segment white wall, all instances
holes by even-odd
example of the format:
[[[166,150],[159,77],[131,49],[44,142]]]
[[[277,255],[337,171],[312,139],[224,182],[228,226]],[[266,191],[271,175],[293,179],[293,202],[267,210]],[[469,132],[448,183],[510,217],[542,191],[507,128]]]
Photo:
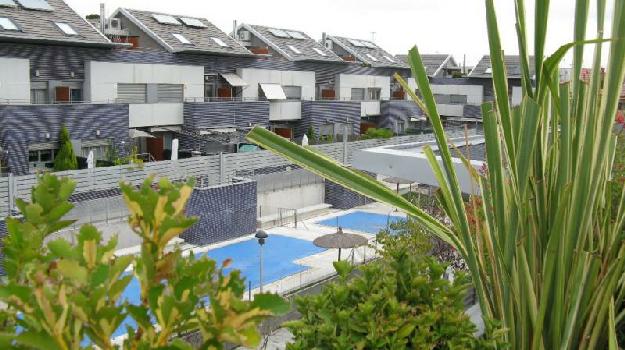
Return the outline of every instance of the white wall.
[[[467,95],[467,104],[477,105],[481,105],[484,100],[484,95],[483,86],[479,85],[437,85],[435,84],[430,86],[434,94],[457,95]],[[417,89],[418,87],[414,78],[409,78],[408,83],[413,91]],[[411,99],[407,94],[406,99]]]
[[[391,78],[388,76],[360,75],[344,74],[338,74],[336,77],[336,88],[338,96],[341,100],[351,100],[351,88],[381,88],[381,100],[390,100],[390,82]]]
[[[522,100],[522,87],[517,86],[513,86],[515,87],[512,87],[512,93],[511,102],[513,106],[516,106],[521,104]]]
[[[361,102],[361,117],[372,116],[380,115],[380,101],[365,101]]]
[[[302,100],[314,100],[315,96],[315,72],[309,71],[287,71],[247,68],[237,69],[237,74],[249,85],[243,88],[242,95],[245,98],[257,98],[259,95],[259,84],[263,83],[268,84],[278,84],[284,86],[301,86]]]
[[[10,100],[11,103],[30,103],[30,65],[28,59],[8,58],[0,57],[0,103],[7,103],[2,100]]]
[[[203,99],[204,93],[204,66],[152,64],[115,63],[91,61],[86,64],[85,85],[85,98],[95,102],[114,102],[117,98],[117,83],[162,84],[184,84],[184,99],[190,98]],[[183,104],[157,103],[159,104],[136,104],[130,105],[130,127],[172,125],[183,125]]]
[[[257,204],[262,212],[262,216],[266,216],[278,214],[278,208],[283,208],[298,209],[323,204],[325,196],[325,188],[323,183],[313,184],[294,187],[276,191],[258,192]]]
[[[301,120],[301,101],[270,101],[269,121]]]

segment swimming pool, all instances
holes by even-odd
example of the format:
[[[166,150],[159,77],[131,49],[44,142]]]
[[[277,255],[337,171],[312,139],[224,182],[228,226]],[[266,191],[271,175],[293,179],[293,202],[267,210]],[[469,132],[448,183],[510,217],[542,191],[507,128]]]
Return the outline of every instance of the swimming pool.
[[[325,249],[314,246],[313,242],[270,233],[263,248],[263,285],[274,282],[308,269],[309,268],[295,263],[293,261],[323,252]],[[247,281],[251,281],[253,289],[259,287],[259,246],[256,239],[250,239],[211,250],[205,253],[196,254],[197,257],[207,256],[221,264],[225,259],[232,259],[232,263],[226,271],[230,271],[234,269],[240,270],[242,275]],[[122,299],[126,299],[132,304],[140,304],[140,286],[137,280],[133,279],[122,295]],[[120,326],[114,334],[114,338],[126,334],[126,326],[136,327],[136,322],[128,317]]]
[[[376,235],[380,230],[385,229],[391,224],[405,219],[401,216],[380,214],[361,211],[354,211],[354,212],[316,222],[317,224],[335,228],[339,226],[343,228]]]

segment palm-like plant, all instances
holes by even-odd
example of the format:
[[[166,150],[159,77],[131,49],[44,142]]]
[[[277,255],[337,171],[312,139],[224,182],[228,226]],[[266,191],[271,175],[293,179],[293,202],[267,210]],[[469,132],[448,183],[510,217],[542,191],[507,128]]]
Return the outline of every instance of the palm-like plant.
[[[507,80],[493,0],[485,0],[495,100],[482,106],[488,170],[485,175],[469,169],[479,187],[483,199],[480,205],[466,206],[451,159],[451,154],[425,70],[417,48],[410,50],[409,58],[422,98],[415,95],[400,76],[395,76],[430,119],[441,155],[439,160],[430,149],[424,150],[440,185],[440,200],[452,224],[449,228],[372,179],[345,168],[308,148],[301,148],[259,127],[247,135],[250,140],[316,173],[377,200],[394,205],[412,215],[426,228],[458,249],[467,261],[485,320],[498,321],[505,331],[505,337],[513,349],[617,349],[615,326],[625,315],[621,310],[625,294],[624,282],[625,258],[625,191],[619,198],[616,218],[612,216],[609,182],[616,144],[612,130],[620,89],[625,73],[625,1],[615,0],[611,40],[603,40],[606,0],[597,0],[597,39],[585,42],[590,0],[576,0],[574,40],[544,59],[550,0],[536,0],[534,51],[536,58],[535,76],[531,76],[524,0],[515,0],[517,37],[521,62],[523,97],[521,106],[511,107]],[[592,80],[588,83],[580,81],[584,44],[595,44]],[[559,62],[571,48],[574,56],[573,81],[564,83],[559,82]],[[610,46],[606,81],[601,85],[600,75],[603,47]],[[468,225],[468,210],[480,210],[481,223]]]

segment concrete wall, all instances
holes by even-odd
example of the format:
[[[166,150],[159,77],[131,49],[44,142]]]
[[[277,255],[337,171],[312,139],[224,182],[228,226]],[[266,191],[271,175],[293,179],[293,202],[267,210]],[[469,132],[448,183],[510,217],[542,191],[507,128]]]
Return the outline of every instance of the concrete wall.
[[[204,245],[224,241],[255,232],[257,225],[257,191],[256,182],[248,181],[244,182],[202,189],[198,188],[194,189],[193,193],[187,205],[187,215],[198,216],[200,220],[180,237],[190,244]]]
[[[0,145],[8,151],[8,164],[12,173],[16,175],[23,175],[29,173],[28,154],[29,145],[39,143],[57,142],[60,129],[64,124],[68,129],[70,136],[73,140],[91,141],[98,140],[109,140],[116,145],[128,140],[129,106],[122,104],[72,104],[68,105],[0,105]],[[49,140],[45,134],[50,134]],[[97,131],[101,132],[99,137]]]
[[[381,88],[381,100],[386,100],[390,99],[390,76],[365,75],[343,74],[338,74],[336,77],[336,85],[337,97],[343,100],[351,100],[352,94],[351,89],[354,88]]]
[[[278,214],[279,208],[292,209],[298,209],[323,204],[325,197],[325,187],[323,183],[311,184],[301,186],[297,186],[273,191],[266,191],[258,194],[258,208],[260,215],[265,216]]]
[[[6,103],[2,100],[9,100],[9,102],[30,103],[30,64],[29,59],[10,58],[0,57],[0,103]]]
[[[260,88],[259,84],[263,83],[272,84],[278,84],[284,86],[301,86],[301,100],[314,100],[315,96],[315,72],[311,71],[299,71],[277,70],[249,68],[239,68],[236,73],[249,85],[243,88],[242,97],[250,99],[259,97]]]
[[[117,63],[93,61],[86,62],[85,87],[84,95],[87,100],[98,102],[114,102],[118,97],[117,84],[122,83],[155,84],[184,84],[184,98],[203,99],[204,91],[204,67],[200,66],[184,65]],[[137,127],[167,125],[183,125],[183,103],[155,103],[153,104],[133,104],[130,108],[130,127]]]

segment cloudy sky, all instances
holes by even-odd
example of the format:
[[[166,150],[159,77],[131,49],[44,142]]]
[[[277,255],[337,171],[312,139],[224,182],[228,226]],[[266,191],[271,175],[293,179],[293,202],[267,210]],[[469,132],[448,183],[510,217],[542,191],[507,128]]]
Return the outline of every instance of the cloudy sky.
[[[99,12],[99,3],[105,1],[108,15],[119,6],[206,18],[227,32],[231,32],[233,20],[241,22],[301,30],[316,38],[320,38],[323,32],[356,38],[367,39],[375,38],[375,42],[393,54],[406,53],[411,46],[417,44],[422,53],[452,53],[460,65],[465,55],[468,67],[475,64],[483,54],[489,53],[486,35],[484,0],[273,0],[149,0],[65,0],[82,15]],[[554,50],[562,44],[571,41],[575,0],[551,0],[550,24],[548,43],[549,50]],[[505,52],[512,54],[517,52],[513,0],[496,0],[502,38]],[[534,1],[526,1],[529,13],[533,13],[533,8],[528,6]],[[595,28],[595,22],[589,21],[589,28]],[[612,19],[608,13],[607,24]],[[595,12],[591,8],[591,19]],[[565,63],[570,64],[570,58]]]

